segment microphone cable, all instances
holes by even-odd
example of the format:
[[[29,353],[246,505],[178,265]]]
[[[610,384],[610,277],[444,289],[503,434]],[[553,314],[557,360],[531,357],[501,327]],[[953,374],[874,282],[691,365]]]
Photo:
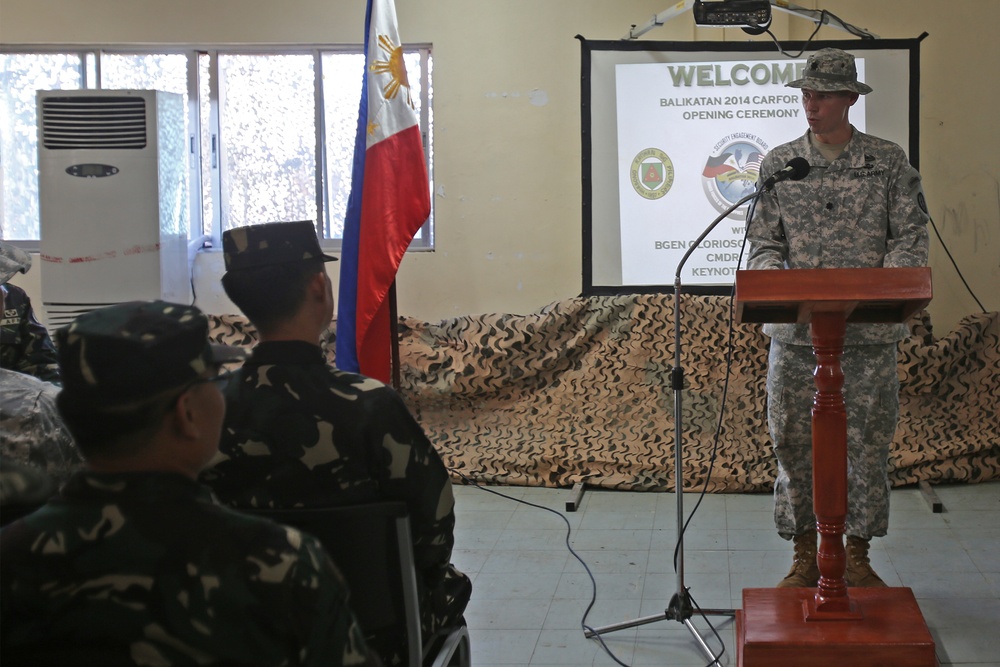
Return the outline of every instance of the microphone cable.
[[[933,218],[928,214],[928,218],[938,240],[942,248],[945,252],[960,279],[983,313],[986,313],[987,311],[964,277],[955,260],[944,242]]]
[[[591,570],[579,554],[573,549],[571,542],[572,528],[566,516],[557,510],[511,496],[481,485],[454,468],[447,469],[461,478],[464,484],[515,502],[546,511],[556,515],[564,522],[566,529],[565,544],[570,553],[583,567],[591,583],[591,596],[580,622],[581,627],[584,631],[594,632],[592,628],[586,624],[587,617],[596,602],[596,594],[597,588],[596,581]],[[626,663],[620,660],[605,643],[599,634],[593,634],[603,649],[612,660],[623,667],[631,667]]]
[[[565,545],[568,551],[583,567],[591,583],[591,596],[580,622],[581,628],[585,633],[590,632],[600,645],[602,649],[615,663],[624,667],[632,667],[616,656],[600,635],[596,633],[592,627],[587,624],[587,618],[597,600],[597,587],[596,580],[590,568],[580,555],[574,550],[571,543],[572,529],[569,521],[565,515],[557,510],[508,495],[482,485],[468,477],[456,468],[446,467],[449,471],[459,476],[464,484],[509,500],[554,514],[562,520],[566,527]],[[722,648],[715,660],[708,662],[705,667],[712,667],[722,664],[718,662],[725,653],[725,644],[718,632],[701,610],[696,601],[691,597],[691,602],[708,625]]]

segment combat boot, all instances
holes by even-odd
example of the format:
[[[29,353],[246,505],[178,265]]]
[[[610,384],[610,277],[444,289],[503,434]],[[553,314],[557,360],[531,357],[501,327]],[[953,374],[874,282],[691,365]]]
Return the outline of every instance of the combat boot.
[[[847,558],[847,563],[845,575],[846,582],[848,587],[887,587],[886,583],[874,572],[870,564],[869,555],[870,540],[854,536],[848,536],[846,544]]]
[[[803,588],[817,587],[820,575],[817,564],[817,533],[814,529],[793,537],[794,549],[793,563],[790,571],[784,579],[776,585],[780,588],[788,587]]]

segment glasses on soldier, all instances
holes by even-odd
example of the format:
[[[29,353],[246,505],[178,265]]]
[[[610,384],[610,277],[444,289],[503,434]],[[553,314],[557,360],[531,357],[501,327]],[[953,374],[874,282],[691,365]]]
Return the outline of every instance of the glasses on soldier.
[[[185,391],[190,388],[198,384],[209,383],[214,384],[220,391],[224,391],[228,384],[235,374],[235,371],[231,371],[220,373],[218,367],[216,367],[216,374],[211,377],[201,378],[189,384]]]
[[[207,377],[201,377],[190,382],[181,389],[168,404],[167,409],[168,410],[175,406],[182,395],[189,391],[197,385],[209,383],[213,384],[218,388],[220,392],[224,390],[234,375],[236,371],[231,371],[223,373],[219,373],[219,366],[213,367],[214,375]]]

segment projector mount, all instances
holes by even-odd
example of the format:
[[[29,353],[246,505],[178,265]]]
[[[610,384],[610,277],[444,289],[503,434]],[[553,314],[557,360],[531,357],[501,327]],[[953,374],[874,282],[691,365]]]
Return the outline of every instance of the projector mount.
[[[689,10],[693,10],[696,24],[703,27],[738,27],[751,34],[762,34],[771,25],[771,10],[783,11],[811,21],[817,25],[828,25],[845,31],[855,36],[875,40],[879,36],[845,22],[826,11],[805,8],[783,0],[680,0],[666,10],[655,15],[641,26],[633,24],[623,40],[633,40]]]

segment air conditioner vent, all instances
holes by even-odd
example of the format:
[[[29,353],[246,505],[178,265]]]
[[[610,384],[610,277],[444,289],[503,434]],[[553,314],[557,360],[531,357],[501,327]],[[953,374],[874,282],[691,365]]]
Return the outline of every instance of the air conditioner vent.
[[[68,96],[64,97],[47,97],[41,100],[42,142],[46,149],[60,150],[83,149],[142,149],[146,147],[147,136],[145,100],[140,97],[127,96],[113,97]]]

